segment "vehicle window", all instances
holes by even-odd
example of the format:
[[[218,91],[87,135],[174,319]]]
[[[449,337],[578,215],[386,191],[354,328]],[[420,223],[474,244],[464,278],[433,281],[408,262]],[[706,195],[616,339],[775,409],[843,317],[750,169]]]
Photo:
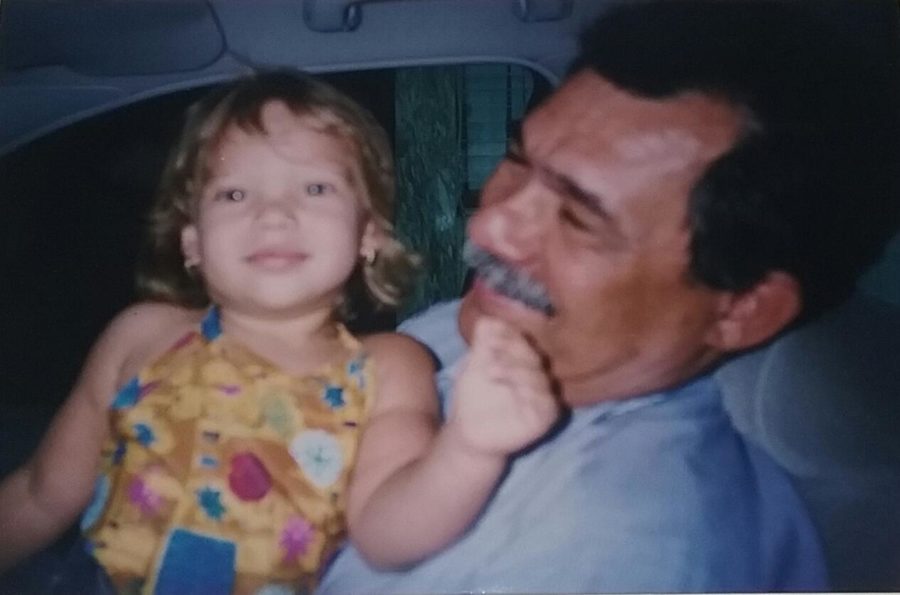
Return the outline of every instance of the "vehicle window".
[[[0,256],[5,289],[0,293],[0,359],[4,381],[4,409],[0,417],[0,429],[10,447],[0,458],[0,475],[32,450],[49,417],[68,392],[94,339],[115,313],[134,300],[133,277],[146,215],[168,150],[180,126],[185,107],[207,90],[199,88],[153,98],[72,124],[0,158]],[[509,132],[532,102],[550,87],[542,78],[519,66],[488,64],[377,70],[322,75],[369,108],[393,136],[398,176],[398,202],[395,222],[399,235],[423,255],[428,263],[413,295],[398,315],[402,318],[437,301],[460,295],[465,272],[459,258],[467,216],[475,206],[480,186],[505,150]],[[358,330],[393,327],[398,320],[392,315],[363,310],[351,324]]]
[[[426,258],[427,266],[413,294],[401,312],[401,317],[413,313],[437,301],[460,296],[465,280],[465,270],[460,257],[467,217],[476,205],[481,186],[507,149],[507,140],[527,109],[547,92],[548,86],[543,80],[520,66],[490,65],[403,69],[396,71],[396,109],[395,142],[397,161],[399,200],[396,222],[398,232]]]

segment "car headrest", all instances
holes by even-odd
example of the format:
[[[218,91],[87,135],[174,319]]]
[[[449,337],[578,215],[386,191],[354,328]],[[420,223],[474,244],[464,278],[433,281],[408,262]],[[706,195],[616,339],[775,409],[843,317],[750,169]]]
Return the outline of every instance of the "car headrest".
[[[811,477],[833,472],[835,465],[858,471],[886,468],[900,472],[900,306],[859,293],[841,307],[804,327],[787,333],[763,348],[741,355],[722,366],[716,373],[727,409],[739,431],[761,444],[793,475]]]

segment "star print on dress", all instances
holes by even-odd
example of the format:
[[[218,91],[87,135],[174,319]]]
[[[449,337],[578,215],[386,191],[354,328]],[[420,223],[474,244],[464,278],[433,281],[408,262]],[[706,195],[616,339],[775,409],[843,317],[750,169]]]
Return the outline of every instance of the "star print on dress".
[[[136,423],[133,427],[137,441],[144,446],[149,446],[155,441],[156,437],[152,429],[148,424],[142,423]]]
[[[329,405],[333,409],[337,409],[342,407],[346,404],[343,395],[343,389],[338,386],[328,385],[324,392],[323,398]]]
[[[196,492],[198,502],[206,514],[211,518],[215,520],[220,520],[226,511],[226,509],[221,502],[221,492],[208,486]]]

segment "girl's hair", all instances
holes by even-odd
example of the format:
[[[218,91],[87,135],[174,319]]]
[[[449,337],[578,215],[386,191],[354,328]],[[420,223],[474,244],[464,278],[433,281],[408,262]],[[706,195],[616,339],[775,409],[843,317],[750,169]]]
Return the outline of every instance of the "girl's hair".
[[[349,142],[358,153],[366,192],[363,206],[385,239],[373,262],[362,262],[355,270],[351,286],[362,284],[378,305],[396,306],[408,291],[419,264],[419,257],[408,251],[393,235],[392,219],[395,188],[392,152],[387,134],[371,114],[351,99],[330,85],[295,71],[280,70],[253,74],[211,92],[189,107],[180,137],[168,157],[154,205],[149,216],[148,234],[138,268],[138,293],[145,299],[171,302],[190,307],[206,306],[210,301],[200,275],[185,266],[181,245],[181,230],[195,219],[198,199],[211,174],[209,163],[227,130],[235,126],[252,133],[266,134],[261,118],[262,107],[271,100],[283,102],[295,116],[309,116],[321,123],[323,130]]]

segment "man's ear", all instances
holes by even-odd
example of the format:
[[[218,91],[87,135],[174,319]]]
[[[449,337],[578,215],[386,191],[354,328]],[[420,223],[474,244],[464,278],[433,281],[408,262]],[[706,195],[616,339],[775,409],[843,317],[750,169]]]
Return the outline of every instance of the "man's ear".
[[[186,268],[194,267],[200,264],[201,260],[199,246],[199,238],[196,226],[189,224],[184,227],[181,232],[181,248],[184,259],[184,264]]]
[[[771,271],[752,287],[739,293],[729,292],[723,293],[718,309],[716,322],[710,330],[708,342],[725,352],[734,352],[758,345],[770,339],[786,327],[800,313],[802,306],[802,293],[799,283],[793,275],[780,271]]]

